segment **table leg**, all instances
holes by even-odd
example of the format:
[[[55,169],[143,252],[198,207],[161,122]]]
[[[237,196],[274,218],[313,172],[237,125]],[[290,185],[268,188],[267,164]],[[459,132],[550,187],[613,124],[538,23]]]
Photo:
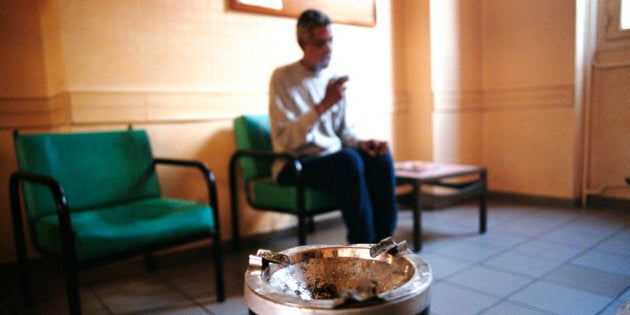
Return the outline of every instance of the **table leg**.
[[[479,229],[479,233],[482,234],[486,232],[487,228],[487,175],[485,170],[480,173],[480,179],[482,183],[480,198],[480,214]]]
[[[421,203],[421,183],[418,181],[413,181],[413,235],[414,252],[419,252],[422,248],[422,226]]]

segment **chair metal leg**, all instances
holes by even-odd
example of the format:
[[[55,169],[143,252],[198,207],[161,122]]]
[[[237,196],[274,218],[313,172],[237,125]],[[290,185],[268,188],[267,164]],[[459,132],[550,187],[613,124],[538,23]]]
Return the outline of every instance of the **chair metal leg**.
[[[307,234],[306,227],[306,221],[305,223],[306,218],[303,216],[299,215],[298,218],[298,230],[299,246],[307,245],[306,244],[306,232]]]
[[[239,227],[239,212],[237,184],[236,171],[236,162],[239,158],[237,156],[233,156],[230,160],[229,178],[230,192],[231,214],[232,232],[232,236],[233,248],[236,252],[241,249]]]
[[[12,218],[13,224],[14,236],[18,266],[19,279],[21,283],[23,300],[23,306],[29,306],[33,304],[33,295],[28,268],[28,260],[25,241],[25,235],[22,217],[19,192],[19,179],[15,176],[11,176],[9,186]]]
[[[72,270],[71,271],[72,267],[67,267],[66,274],[66,287],[69,312],[72,315],[78,315],[82,314],[81,307],[78,276],[76,271]]]
[[[308,225],[308,233],[314,233],[315,229],[315,221],[313,216],[309,216],[307,219]]]
[[[217,301],[222,303],[225,299],[225,290],[223,268],[222,247],[219,239],[214,237],[213,243],[215,270],[215,285],[217,293]]]
[[[414,252],[420,252],[422,249],[422,212],[421,189],[421,184],[419,181],[415,181],[412,183],[413,191],[413,198],[414,202],[413,207],[413,244]]]
[[[297,196],[296,205],[297,209],[296,210],[298,218],[298,238],[299,238],[298,242],[300,246],[306,245],[306,223],[305,221],[307,216],[305,213],[306,209],[305,204],[305,188],[302,182],[301,176],[297,176],[296,182]]]
[[[241,248],[240,236],[239,229],[238,224],[239,226],[238,219],[238,210],[234,210],[232,213],[232,239],[233,247],[234,251],[239,251]]]
[[[19,250],[18,248],[18,252],[24,251],[24,254],[18,254],[18,272],[21,285],[22,289],[22,300],[23,298],[22,304],[25,306],[31,306],[33,303],[33,293],[31,285],[30,276],[28,270],[28,261],[25,253],[25,249]],[[21,247],[25,247],[23,243]]]

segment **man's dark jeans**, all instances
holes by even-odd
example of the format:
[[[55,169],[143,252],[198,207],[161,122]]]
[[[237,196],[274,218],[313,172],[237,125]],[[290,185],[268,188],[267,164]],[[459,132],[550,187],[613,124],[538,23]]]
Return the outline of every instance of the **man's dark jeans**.
[[[393,234],[396,225],[397,215],[395,188],[395,176],[392,157],[389,153],[381,156],[373,157],[362,151],[346,148],[332,154],[320,157],[301,157],[303,180],[306,185],[332,194],[338,203],[342,212],[343,219],[348,229],[347,238],[350,244],[363,243],[374,243]],[[288,164],[279,175],[278,180],[280,184],[294,184],[295,180],[290,166]]]

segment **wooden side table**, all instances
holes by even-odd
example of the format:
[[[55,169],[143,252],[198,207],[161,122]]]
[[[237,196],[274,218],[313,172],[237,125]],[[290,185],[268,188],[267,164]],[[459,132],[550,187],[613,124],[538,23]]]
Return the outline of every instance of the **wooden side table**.
[[[422,243],[421,190],[423,185],[441,187],[445,187],[457,189],[457,196],[463,198],[479,196],[479,233],[482,234],[486,232],[487,226],[487,171],[485,166],[464,165],[460,164],[416,161],[405,161],[395,163],[397,181],[402,184],[412,184],[413,216],[413,235],[414,251],[417,252],[422,249]],[[474,179],[461,182],[448,181],[459,177],[470,176],[476,177]]]

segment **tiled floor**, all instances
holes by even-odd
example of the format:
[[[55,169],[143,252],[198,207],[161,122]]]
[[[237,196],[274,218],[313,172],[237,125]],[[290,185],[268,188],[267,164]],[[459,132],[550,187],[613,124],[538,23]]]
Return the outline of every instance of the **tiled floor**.
[[[477,234],[478,211],[475,203],[424,212],[424,248],[419,254],[432,265],[435,280],[431,292],[431,314],[447,315],[462,314],[614,314],[630,300],[630,210],[572,209],[495,202],[490,202],[488,232],[483,235]],[[223,303],[215,303],[212,260],[195,249],[158,256],[156,273],[146,273],[139,259],[87,272],[81,277],[83,308],[85,314],[222,314],[239,315],[249,313],[242,297],[244,274],[249,254],[255,252],[258,247],[280,250],[296,246],[296,238],[279,235],[238,253],[226,253],[225,273],[228,299]],[[36,305],[23,313],[30,314],[61,314],[67,312],[62,278],[59,272],[38,265],[34,278]],[[345,229],[337,219],[330,224],[319,224],[316,233],[309,236],[309,244],[339,244],[344,242]],[[411,240],[411,213],[402,209],[395,240]],[[6,294],[7,285],[16,289],[14,276],[4,274],[5,295],[0,299],[0,307],[6,311],[16,299],[15,294]]]

